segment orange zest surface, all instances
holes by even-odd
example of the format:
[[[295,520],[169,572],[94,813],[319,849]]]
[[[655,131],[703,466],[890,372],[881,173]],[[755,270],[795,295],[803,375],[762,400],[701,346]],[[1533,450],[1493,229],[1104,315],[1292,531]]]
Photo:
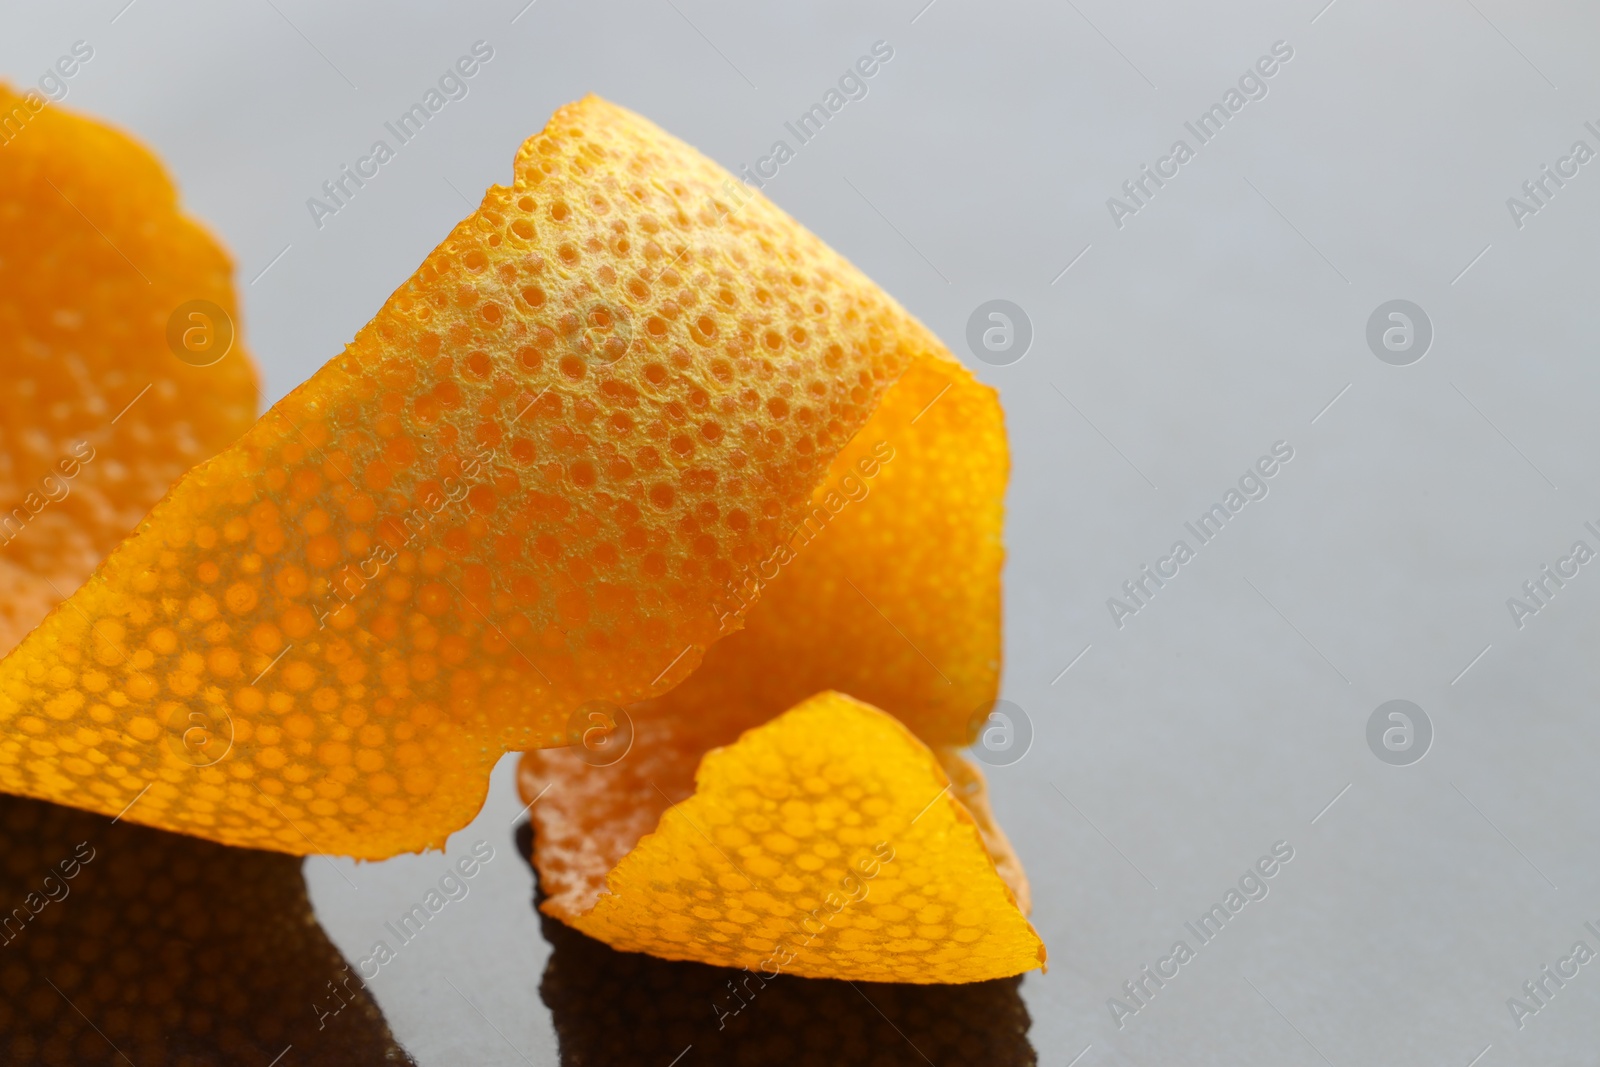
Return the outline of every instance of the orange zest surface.
[[[745,628],[713,646],[700,670],[664,697],[631,706],[632,751],[612,766],[593,766],[592,753],[552,749],[528,753],[522,766],[525,801],[554,785],[533,810],[540,871],[552,914],[576,915],[602,887],[605,875],[656,823],[671,801],[691,793],[699,757],[820,690],[834,688],[866,695],[907,723],[942,753],[971,739],[972,713],[992,699],[997,686],[1001,503],[1007,472],[1004,430],[993,395],[952,364],[928,362],[914,367],[893,389],[814,495],[814,511],[793,533],[790,564],[751,572],[745,589],[759,581],[761,598],[744,617]],[[949,768],[975,813],[986,812],[980,779],[956,756]],[[1026,901],[1026,883],[1015,878],[1018,897]]]
[[[1008,460],[998,406],[926,329],[814,236],[713,163],[633,114],[592,97],[563,109],[517,153],[512,186],[494,186],[334,361],[271,410],[231,448],[189,472],[79,590],[0,663],[0,788],[237,845],[377,858],[438,845],[479,810],[491,765],[504,750],[569,744],[574,712],[590,701],[659,701],[658,717],[694,719],[711,732],[753,725],[823,688],[847,690],[888,709],[931,744],[965,744],[974,710],[993,697],[997,677],[1001,499]]]
[[[1018,974],[1043,964],[1045,949],[998,870],[974,815],[957,797],[939,759],[893,717],[842,694],[820,694],[704,757],[696,774],[694,795],[671,806],[605,878],[605,891],[584,902],[569,885],[544,907],[582,932],[623,950],[776,974],[920,983],[979,981]],[[538,784],[524,768],[523,792]]]
[[[951,784],[950,795],[963,806],[982,835],[996,871],[1014,897],[1001,915],[1027,914],[1030,891],[1019,860],[991,815],[981,774],[953,749],[968,744],[998,685],[1002,501],[1009,465],[1004,425],[995,395],[951,360],[926,358],[905,372],[813,493],[812,509],[777,555],[741,576],[740,591],[752,601],[741,629],[712,647],[700,669],[667,695],[631,706],[632,748],[624,760],[603,767],[604,754],[573,748],[529,752],[518,778],[524,801],[530,802],[544,911],[616,946],[612,931],[582,924],[606,890],[608,876],[657,825],[672,803],[693,795],[701,756],[823,689],[843,689],[890,711],[932,746]],[[871,968],[818,971],[866,978]]]
[[[21,96],[0,82],[0,379],[0,652],[8,651],[62,599],[72,593],[184,471],[236,440],[256,418],[257,392],[254,368],[239,343],[181,362],[168,347],[168,324],[180,306],[202,300],[219,308],[228,321],[182,320],[192,343],[201,348],[232,335],[237,318],[228,257],[201,228],[180,213],[171,181],[151,153],[119,131],[46,103],[36,92]]]

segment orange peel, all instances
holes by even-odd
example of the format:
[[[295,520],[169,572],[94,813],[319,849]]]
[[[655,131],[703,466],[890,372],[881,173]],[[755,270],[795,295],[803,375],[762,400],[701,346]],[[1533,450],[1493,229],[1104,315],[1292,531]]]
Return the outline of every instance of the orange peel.
[[[812,698],[701,759],[692,796],[666,808],[653,832],[645,834],[607,875],[603,893],[581,892],[558,879],[544,910],[614,948],[775,974],[917,983],[960,983],[1012,976],[1042,965],[1045,948],[1020,909],[967,805],[957,798],[940,759],[895,718],[849,697],[831,691]],[[524,766],[523,792],[540,785],[531,760]],[[540,754],[546,764],[575,756],[554,751]],[[543,876],[554,864],[536,851]],[[535,829],[536,850],[545,831]]]
[[[889,710],[930,745],[963,745],[998,684],[1001,502],[1009,459],[998,404],[927,330],[836,253],[722,169],[635,115],[593,97],[562,109],[516,155],[513,184],[494,187],[343,351],[226,450],[187,473],[72,597],[0,662],[0,788],[241,846],[375,858],[436,846],[475,815],[500,752],[569,744],[572,712],[597,699],[637,708],[643,758],[649,728],[683,733],[661,753],[681,766],[822,689],[842,689]],[[905,830],[929,879],[949,862],[985,893],[984,971],[942,940],[905,969],[911,982],[1014,974],[1041,959],[1021,909],[1020,869],[990,822],[971,768],[954,775],[971,806],[946,794],[939,758],[883,714],[834,696],[757,737],[789,737],[795,721],[885,738],[904,774],[871,779],[900,792],[937,782],[928,815]],[[945,835],[938,847],[919,836],[924,822]],[[860,975],[894,965],[856,959]]]
[[[225,452],[188,473],[80,590],[0,665],[0,788],[239,845],[376,858],[437,845],[477,811],[493,760],[507,748],[567,745],[591,701],[631,703],[640,733],[634,760],[597,769],[566,749],[529,753],[519,777],[527,796],[542,775],[564,788],[534,811],[547,912],[614,945],[707,962],[758,964],[750,943],[804,902],[830,860],[859,849],[862,817],[910,850],[874,900],[819,945],[813,937],[779,968],[798,974],[916,982],[975,981],[1018,974],[1043,962],[1020,864],[988,810],[981,775],[958,755],[998,685],[1002,496],[1010,462],[998,402],[922,326],[801,227],[704,158],[634,115],[592,97],[563,109],[518,153],[513,185],[493,188],[347,348]],[[757,851],[748,867],[774,877],[757,931],[727,942],[749,909],[723,871],[704,883],[680,861],[691,811],[712,822],[761,820],[783,778],[797,791],[823,783],[807,814],[817,838],[787,873]],[[663,899],[708,892],[688,926],[655,922]],[[86,160],[112,152],[83,127],[59,135]]]
[[[996,396],[950,359],[924,359],[906,370],[815,491],[808,519],[792,530],[786,566],[752,568],[739,588],[752,603],[739,630],[710,648],[700,669],[663,697],[631,706],[632,750],[614,766],[593,766],[593,754],[554,748],[526,754],[518,781],[534,825],[534,855],[548,914],[621,948],[606,932],[579,923],[605,892],[608,876],[653,829],[674,800],[692,794],[701,756],[821,690],[837,687],[891,710],[932,747],[951,783],[951,796],[967,809],[1021,915],[1029,912],[1030,892],[1020,861],[991,814],[981,773],[953,749],[970,741],[998,686],[1002,500],[1009,469],[1005,430]]]
[[[236,311],[228,256],[201,227],[180,213],[172,183],[155,157],[126,134],[0,83],[0,282],[0,490],[0,655],[9,650],[63,598],[72,593],[182,473],[247,431],[256,414],[257,388],[254,367],[240,344],[221,345],[235,333]],[[165,337],[174,312],[195,300],[207,302],[225,318],[196,320],[191,338],[204,353],[189,351],[188,363],[174,356]]]

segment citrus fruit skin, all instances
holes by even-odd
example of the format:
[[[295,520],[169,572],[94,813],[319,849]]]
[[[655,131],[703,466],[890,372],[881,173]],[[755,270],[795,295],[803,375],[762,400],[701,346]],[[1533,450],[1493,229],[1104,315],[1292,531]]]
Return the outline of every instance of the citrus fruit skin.
[[[71,594],[186,470],[235,441],[255,420],[258,399],[256,372],[240,338],[230,258],[204,229],[180,212],[171,180],[153,154],[122,132],[0,83],[0,115],[7,123],[0,178],[0,391],[0,656],[11,649],[62,599]],[[185,306],[200,319],[179,315],[183,358],[175,357],[167,338],[174,313]]]
[[[975,770],[964,764],[953,779],[937,755],[888,714],[839,693],[827,691],[709,752],[699,761],[692,796],[635,808],[660,811],[659,822],[620,858],[598,889],[580,877],[631,825],[624,812],[602,807],[591,817],[588,802],[601,796],[620,798],[619,809],[646,792],[615,777],[591,779],[575,754],[551,752],[523,767],[522,792],[533,797],[570,795],[536,817],[535,854],[547,898],[542,910],[614,948],[759,972],[879,982],[960,983],[1008,977],[1043,965],[1046,951],[1001,871],[984,828],[967,805],[982,788]],[[653,754],[630,773],[653,789],[677,785],[669,764],[670,734],[641,731],[635,740]],[[1000,836],[1001,865],[1021,874]],[[591,826],[600,838],[580,843]],[[988,821],[981,797],[974,805]]]
[[[1009,978],[1044,963],[1020,863],[989,812],[981,775],[957,754],[998,689],[1002,503],[1010,459],[998,401],[915,320],[815,237],[707,159],[629,112],[592,97],[562,109],[517,152],[513,185],[494,187],[337,357],[255,423],[256,375],[239,342],[228,259],[178,208],[170,183],[147,151],[103,125],[47,108],[8,147],[20,164],[0,174],[0,216],[23,227],[37,254],[0,257],[0,356],[20,385],[0,402],[0,485],[20,506],[0,521],[0,649],[18,645],[0,664],[0,788],[234,845],[377,858],[437,846],[479,810],[491,765],[507,749],[529,749],[519,780],[534,809],[546,912],[618,948],[784,974],[920,984]],[[633,723],[620,766],[582,751],[594,707]]]
[[[834,514],[827,478],[860,480],[871,460],[884,498],[893,484],[959,487],[919,502],[908,492],[906,524],[880,521],[855,532],[874,553],[906,551],[930,567],[953,547],[974,547],[947,575],[910,582],[791,581],[814,627],[847,619],[861,640],[858,659],[918,665],[926,677],[874,689],[866,666],[844,680],[930,736],[955,741],[998,671],[998,526],[1005,453],[997,406],[922,326],[822,242],[710,161],[629,112],[592,97],[562,109],[517,152],[513,185],[494,187],[340,354],[221,453],[188,472],[74,595],[0,663],[0,788],[242,846],[376,858],[440,845],[479,810],[492,764],[503,751],[569,744],[569,713],[592,700],[628,703],[666,694],[697,669],[714,643],[737,633],[763,598],[774,567],[802,574],[808,557],[846,548],[848,518],[825,536],[798,537]],[[894,391],[908,432],[941,425],[942,409],[977,413],[980,433],[915,462],[884,461],[863,432]],[[792,674],[758,702],[773,715],[830,669]],[[967,538],[957,545],[912,544],[915,517]],[[777,628],[767,648],[819,643],[824,635]],[[960,501],[972,479],[987,479],[988,492]]]

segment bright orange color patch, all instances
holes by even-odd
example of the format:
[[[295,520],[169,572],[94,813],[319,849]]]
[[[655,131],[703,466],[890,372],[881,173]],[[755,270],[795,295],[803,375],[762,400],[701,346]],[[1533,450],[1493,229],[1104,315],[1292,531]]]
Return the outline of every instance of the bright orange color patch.
[[[342,353],[259,421],[234,447],[191,471],[93,577],[0,665],[0,788],[115,814],[137,798],[126,818],[239,845],[376,858],[440,844],[479,809],[491,765],[503,750],[567,744],[569,712],[590,700],[637,701],[672,691],[726,634],[721,667],[663,707],[699,717],[708,698],[734,695],[763,719],[822,687],[846,688],[886,707],[935,744],[967,741],[972,712],[993,695],[998,662],[999,499],[1007,463],[997,404],[920,324],[820,241],[707,159],[630,113],[592,97],[563,109],[517,153],[513,186],[494,187]]]
[[[153,155],[122,133],[0,84],[0,118],[6,121],[0,156],[0,514],[0,655],[9,650],[64,597],[72,593],[184,471],[238,439],[256,417],[257,391],[254,368],[240,344],[213,366],[191,366],[172,355],[165,337],[170,316],[186,301],[209,300],[237,322],[229,258],[199,226],[180,213],[171,182]]]
[[[726,740],[824,689],[837,689],[890,711],[930,745],[967,745],[996,694],[999,674],[1003,503],[1010,458],[997,396],[948,357],[920,360],[889,390],[862,431],[833,462],[803,518],[784,543],[793,560],[778,568],[772,558],[742,575],[744,595],[751,601],[742,630],[713,646],[700,670],[645,710],[644,715],[722,723]]]
[[[838,693],[823,693],[705,756],[698,769],[694,795],[672,806],[605,879],[605,891],[584,902],[569,894],[547,902],[546,908],[578,929],[617,948],[756,971],[869,981],[970,982],[1018,974],[1043,964],[1044,948],[997,870],[980,830],[932,752],[891,716]]]

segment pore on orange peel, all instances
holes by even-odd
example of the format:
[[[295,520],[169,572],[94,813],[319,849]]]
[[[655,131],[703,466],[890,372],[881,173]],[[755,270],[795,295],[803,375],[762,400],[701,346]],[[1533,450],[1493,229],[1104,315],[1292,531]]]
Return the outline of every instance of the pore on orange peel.
[[[965,744],[997,684],[1001,499],[1009,463],[998,403],[920,324],[823,243],[711,162],[631,113],[592,97],[564,108],[517,153],[513,185],[494,187],[341,353],[222,452],[187,473],[76,593],[0,662],[0,788],[111,814],[199,836],[241,846],[375,858],[438,846],[477,812],[499,753],[570,744],[575,714],[596,700],[633,706],[640,727],[636,759],[662,759],[682,786],[707,750],[695,801],[722,811],[731,767],[765,766],[819,791],[801,871],[822,872],[868,816],[918,858],[878,894],[931,894],[911,926],[879,916],[881,933],[806,965],[812,973],[949,981],[1018,973],[1043,958],[1022,913],[1027,886],[983,802],[981,779],[948,748]],[[659,888],[650,856],[683,827],[652,800],[603,841],[579,877],[590,895],[565,916],[616,945],[721,961],[715,935],[642,933],[630,918]],[[941,863],[979,901],[934,900]],[[553,877],[564,845],[541,823],[541,870]],[[848,757],[840,741],[873,738],[881,762]],[[540,803],[559,815],[562,793],[581,794],[580,773]],[[700,905],[724,924],[740,905],[731,898]],[[858,938],[876,921],[865,909],[847,922]],[[906,811],[910,795],[932,784],[924,812]],[[885,970],[879,956],[899,951],[906,966]]]

